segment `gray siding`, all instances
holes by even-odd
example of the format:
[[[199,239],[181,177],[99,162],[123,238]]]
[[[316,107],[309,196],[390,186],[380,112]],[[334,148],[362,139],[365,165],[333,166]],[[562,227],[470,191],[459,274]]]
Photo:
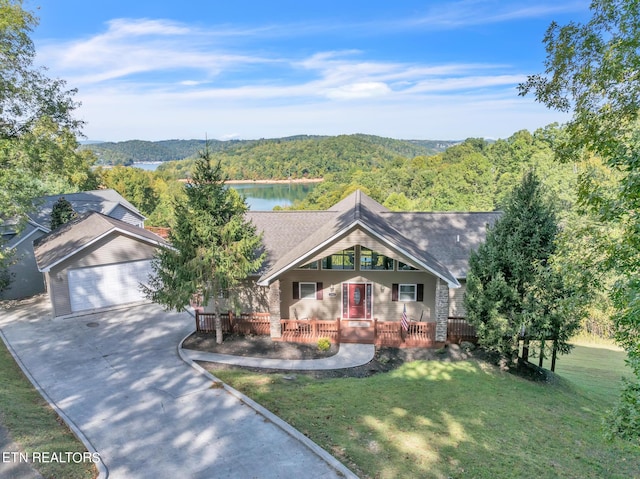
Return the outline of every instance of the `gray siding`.
[[[466,290],[466,282],[463,280],[459,280],[461,287],[456,289],[449,289],[449,317],[466,317],[466,310],[463,303],[464,294]]]
[[[54,316],[62,316],[71,314],[71,305],[69,295],[68,277],[67,273],[69,269],[102,265],[147,259],[152,258],[156,251],[155,247],[126,236],[112,233],[89,247],[51,269],[48,279],[52,301]]]
[[[118,205],[113,211],[109,213],[110,217],[120,220],[139,227],[144,227],[144,219],[129,210],[121,205]]]
[[[45,292],[45,283],[43,275],[38,270],[34,255],[33,242],[38,238],[45,234],[41,231],[37,231],[28,238],[21,242],[16,249],[14,259],[19,261],[8,269],[13,276],[13,280],[9,288],[0,294],[0,299],[6,300],[11,299],[20,299]]]

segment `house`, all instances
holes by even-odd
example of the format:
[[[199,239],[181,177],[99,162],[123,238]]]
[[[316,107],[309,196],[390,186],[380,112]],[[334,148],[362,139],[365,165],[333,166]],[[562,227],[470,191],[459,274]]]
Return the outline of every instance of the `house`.
[[[80,314],[106,308],[111,308],[146,300],[139,284],[147,284],[151,268],[151,261],[159,247],[168,245],[161,237],[142,228],[94,211],[84,214],[36,240],[33,248],[38,270],[44,275],[51,302],[54,317],[59,317]]]
[[[4,222],[0,231],[6,248],[14,251],[15,264],[10,267],[9,271],[13,278],[12,283],[8,289],[0,293],[0,299],[18,299],[45,292],[45,283],[43,275],[38,269],[34,255],[33,246],[34,241],[50,232],[50,222],[51,214],[54,204],[62,197],[69,201],[75,211],[79,214],[91,211],[96,211],[113,218],[118,219],[140,228],[144,227],[144,217],[139,210],[112,189],[107,189],[60,195],[56,195],[36,198],[33,203],[33,209],[27,216],[24,226],[19,229],[18,220],[14,219]]]
[[[281,338],[283,320],[304,320],[310,318],[340,320],[342,341],[367,342],[372,340],[375,320],[399,322],[405,310],[409,321],[432,323],[435,327],[435,342],[446,341],[448,319],[465,317],[462,301],[470,253],[484,241],[487,229],[499,217],[499,213],[458,213],[392,212],[359,190],[325,211],[251,211],[246,214],[262,235],[266,258],[263,268],[252,280],[255,287],[248,288],[240,299],[243,309],[269,312],[271,338]]]

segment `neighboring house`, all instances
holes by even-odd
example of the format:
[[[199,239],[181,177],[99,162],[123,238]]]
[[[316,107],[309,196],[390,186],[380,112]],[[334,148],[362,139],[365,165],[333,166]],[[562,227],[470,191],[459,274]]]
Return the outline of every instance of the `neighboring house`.
[[[34,256],[33,249],[34,241],[50,232],[50,222],[53,206],[62,196],[70,202],[74,210],[79,214],[91,211],[96,211],[113,218],[119,219],[138,227],[143,228],[145,217],[130,203],[114,190],[109,189],[59,195],[48,196],[35,199],[33,203],[33,210],[28,214],[23,228],[19,231],[17,219],[3,223],[0,233],[7,249],[14,250],[14,256],[16,263],[9,268],[13,278],[11,286],[6,290],[0,293],[0,299],[18,299],[45,292],[45,283],[42,273],[38,270]]]
[[[255,287],[247,289],[241,298],[242,308],[271,313],[271,337],[280,336],[280,319],[340,319],[343,337],[373,328],[373,320],[399,321],[405,309],[410,320],[436,322],[436,341],[446,341],[448,317],[465,317],[462,302],[470,252],[485,240],[487,227],[495,222],[501,213],[422,213],[392,212],[358,190],[326,211],[296,211],[248,212],[247,216],[262,234],[267,257],[258,277],[253,278]]]
[[[44,274],[55,318],[143,301],[147,301],[140,288],[140,284],[146,284],[151,271],[151,261],[158,247],[168,245],[161,237],[144,229],[96,212],[87,212],[35,241],[34,254],[39,270]]]

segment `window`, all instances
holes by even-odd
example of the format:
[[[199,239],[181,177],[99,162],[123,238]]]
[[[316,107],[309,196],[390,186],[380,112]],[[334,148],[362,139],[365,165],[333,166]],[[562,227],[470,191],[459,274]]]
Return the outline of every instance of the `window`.
[[[329,256],[322,259],[322,268],[329,270],[354,270],[355,268],[354,264],[355,248],[353,247],[346,250],[341,251]]]
[[[408,264],[398,261],[398,271],[415,271],[418,269]]]
[[[313,261],[313,262],[300,266],[296,269],[302,269],[317,270],[319,269],[319,265],[318,261]]]
[[[416,301],[416,284],[399,284],[399,291],[398,295],[399,301]]]
[[[387,257],[381,254],[375,252],[367,248],[361,247],[360,250],[360,270],[393,270],[393,259]]]
[[[294,300],[302,299],[307,300],[314,300],[312,299],[323,300],[323,282],[292,282],[292,296]]]
[[[411,301],[424,302],[424,284],[401,284],[394,283],[392,286],[392,301],[413,302]]]
[[[299,295],[300,299],[311,299],[316,300],[316,283],[306,282],[299,282]]]

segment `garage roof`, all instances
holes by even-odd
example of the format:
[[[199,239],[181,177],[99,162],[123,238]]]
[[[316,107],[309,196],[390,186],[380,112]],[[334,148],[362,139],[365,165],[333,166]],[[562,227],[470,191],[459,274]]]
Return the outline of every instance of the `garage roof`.
[[[40,238],[34,242],[34,251],[38,269],[42,272],[46,272],[56,265],[94,243],[105,236],[114,232],[122,234],[147,243],[162,246],[169,245],[164,239],[157,235],[144,229],[110,217],[97,212],[92,211],[83,214],[52,232]]]

